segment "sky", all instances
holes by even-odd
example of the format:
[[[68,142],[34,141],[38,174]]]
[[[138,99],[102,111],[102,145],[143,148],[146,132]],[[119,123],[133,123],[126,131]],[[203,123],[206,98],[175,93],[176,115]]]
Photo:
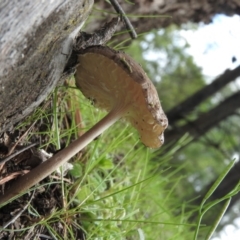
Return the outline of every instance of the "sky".
[[[207,76],[211,77],[215,77],[223,72],[228,68],[233,68],[240,64],[240,50],[239,46],[240,40],[240,17],[236,15],[232,17],[227,17],[223,15],[219,15],[214,18],[212,23],[207,25],[201,24],[199,28],[196,31],[192,30],[181,30],[181,35],[188,41],[191,46],[188,51],[192,55],[194,56],[195,61],[198,65],[203,67],[203,73]],[[234,63],[232,63],[232,57],[234,57],[238,60]]]
[[[206,77],[207,80],[211,81],[217,76],[224,72],[228,68],[232,69],[240,65],[240,17],[236,15],[232,17],[227,17],[223,15],[219,15],[214,18],[212,23],[207,25],[201,24],[197,30],[181,30],[180,33],[186,40],[190,45],[188,52],[193,56],[195,61],[197,65],[202,67],[203,73]],[[237,219],[235,219],[232,225],[227,225],[220,234],[220,236],[212,238],[211,240],[240,240],[240,218]],[[236,60],[233,64],[232,59],[234,56]]]

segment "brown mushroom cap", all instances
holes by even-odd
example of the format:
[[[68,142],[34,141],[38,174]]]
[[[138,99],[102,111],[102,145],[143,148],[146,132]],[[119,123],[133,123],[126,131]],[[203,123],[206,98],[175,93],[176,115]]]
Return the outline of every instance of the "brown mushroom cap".
[[[97,107],[110,111],[116,108],[120,111],[124,111],[123,118],[130,122],[139,132],[141,141],[147,146],[153,148],[157,148],[161,146],[164,140],[163,133],[169,123],[162,109],[157,92],[153,84],[139,65],[129,56],[123,52],[116,51],[105,46],[92,46],[80,52],[78,58],[78,62],[79,62],[75,76],[77,86],[88,99],[92,100]]]

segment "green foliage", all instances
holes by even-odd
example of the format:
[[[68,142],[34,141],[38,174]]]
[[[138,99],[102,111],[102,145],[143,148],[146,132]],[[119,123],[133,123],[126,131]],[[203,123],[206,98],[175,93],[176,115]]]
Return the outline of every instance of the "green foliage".
[[[204,79],[202,75],[201,70],[194,62],[193,58],[187,52],[188,44],[183,37],[182,38],[175,27],[153,31],[143,36],[137,41],[133,42],[131,46],[126,51],[136,59],[143,67],[156,86],[160,96],[164,109],[167,110],[174,106],[205,85]]]
[[[223,156],[228,160],[232,158],[231,154],[223,155],[231,150],[233,145],[237,146],[240,137],[226,134],[230,124],[220,129],[214,129],[199,141],[181,150],[182,146],[187,145],[188,140],[185,136],[171,149],[162,156],[157,151],[148,150],[138,142],[138,137],[135,131],[125,123],[119,122],[88,146],[84,155],[74,159],[73,167],[68,176],[73,182],[70,184],[62,180],[63,196],[66,202],[65,209],[58,209],[48,218],[43,219],[35,225],[45,226],[58,239],[63,238],[51,227],[53,222],[60,222],[66,227],[67,232],[63,239],[74,239],[73,228],[82,229],[88,239],[175,239],[179,240],[192,239],[197,236],[198,228],[205,233],[205,229],[200,226],[202,216],[211,208],[220,202],[213,202],[192,207],[190,211],[191,202],[182,199],[192,199],[198,197],[198,192],[217,176],[225,168],[225,164],[219,161]],[[164,110],[171,108],[205,85],[201,70],[194,62],[193,58],[187,54],[188,43],[177,33],[175,26],[167,29],[152,32],[140,37],[138,41],[134,41],[129,49],[125,50],[139,62],[157,86]],[[53,126],[41,134],[49,133],[49,141],[44,147],[51,143],[58,149],[61,142],[69,142],[78,136],[79,127],[74,119],[76,109],[80,110],[84,120],[84,126],[79,130],[86,131],[105,114],[93,108],[89,102],[74,88],[64,89],[64,94],[59,96],[56,91],[54,97]],[[214,102],[207,101],[201,105],[198,111],[192,112],[188,119],[195,119],[200,111],[208,111]],[[199,213],[199,223],[188,224],[188,218],[194,211]],[[71,124],[67,127],[62,124],[67,114],[72,119]],[[238,118],[231,118],[233,123],[230,127],[237,133],[236,125]],[[237,193],[238,189],[235,190],[221,200],[229,200],[232,195]],[[77,104],[71,104],[71,109],[66,109],[66,104],[69,100]],[[210,236],[218,223],[218,218],[215,224],[209,232]],[[229,94],[229,87],[223,94]],[[38,110],[40,114],[50,114]],[[30,209],[29,215],[33,214],[34,210]],[[222,174],[218,182],[224,178]],[[210,194],[216,189],[211,189]],[[185,123],[184,119],[181,124]]]
[[[85,150],[85,154],[74,158],[73,168],[69,173],[68,178],[72,179],[71,183],[65,182],[66,176],[61,179],[63,195],[65,203],[64,209],[56,209],[51,215],[46,218],[39,217],[40,221],[31,226],[31,229],[41,227],[47,229],[48,233],[60,239],[75,239],[75,229],[82,229],[87,239],[147,239],[151,240],[160,239],[179,240],[192,239],[200,227],[200,235],[205,234],[205,229],[201,227],[200,220],[207,210],[219,202],[206,205],[196,206],[189,211],[190,202],[181,201],[185,196],[178,193],[187,193],[181,182],[187,175],[183,176],[182,171],[187,164],[170,163],[172,155],[182,146],[189,141],[186,137],[179,141],[175,148],[157,160],[153,161],[161,150],[151,151],[138,142],[138,136],[129,125],[123,122],[119,122],[89,145]],[[54,110],[52,115],[57,114],[56,118],[62,121],[57,121],[60,138],[69,139],[78,132],[78,127],[73,123],[68,131],[62,128],[65,114],[70,114],[66,109],[66,100],[75,99],[75,93],[79,102],[69,110],[73,117],[75,112],[80,109],[84,120],[85,126],[82,130],[88,129],[104,115],[104,113],[94,109],[90,102],[83,97],[78,90],[68,88],[63,96],[60,90],[60,97],[55,96],[54,101],[58,98],[58,111]],[[192,212],[199,212],[199,224],[193,222],[189,224],[188,220]],[[61,224],[66,230],[63,237],[52,225],[57,223]],[[38,212],[30,206],[28,214],[38,216]],[[206,199],[215,189],[216,183],[210,193],[206,195]],[[224,178],[225,174],[222,174],[217,184]],[[236,193],[239,189],[235,189],[228,197]],[[213,232],[218,221],[216,223],[209,234]],[[51,134],[52,138],[55,139],[55,134]],[[49,141],[57,144],[57,141]],[[28,227],[22,231],[30,229]]]
[[[28,231],[38,231],[43,228],[50,235],[58,239],[75,239],[76,229],[83,231],[87,239],[153,239],[176,239],[180,240],[191,239],[194,232],[190,229],[196,225],[187,223],[189,214],[185,210],[185,205],[175,197],[174,191],[178,188],[178,184],[181,178],[177,176],[178,169],[168,172],[170,155],[161,159],[157,162],[150,161],[156,153],[139,143],[137,133],[124,122],[119,122],[97,139],[87,146],[82,156],[76,156],[73,163],[74,167],[66,176],[57,176],[61,185],[64,209],[53,209],[50,215],[43,218],[31,204],[28,209],[28,217],[37,217],[38,221],[31,225],[21,230],[23,234]],[[58,146],[57,138],[61,142],[72,138],[79,130],[77,125],[71,124],[68,133],[64,123],[66,115],[74,116],[77,110],[81,109],[81,113],[83,117],[85,126],[82,130],[88,129],[101,118],[104,114],[93,107],[90,102],[83,97],[78,90],[61,88],[54,92],[54,101],[58,101],[58,110],[54,109],[53,114],[57,120],[52,123],[57,126],[59,137],[49,132],[50,142]],[[76,95],[79,100],[76,105],[66,109],[67,103]],[[60,234],[56,226],[64,227],[64,234]],[[179,214],[175,215],[176,208]]]
[[[221,211],[218,212],[217,217],[210,228],[209,229],[207,235],[204,239],[210,240],[210,239],[217,227],[219,223],[227,209],[230,203],[232,196],[237,195],[240,190],[240,183],[239,183],[235,186],[233,190],[223,197],[207,204],[206,203],[216,189],[224,179],[231,169],[233,168],[235,161],[231,161],[228,165],[217,179],[215,182],[205,195],[201,203],[199,210],[198,226],[197,227],[194,236],[194,240],[197,240],[198,235],[201,221],[203,217],[206,213],[207,212],[216,205],[223,201],[225,202],[221,210]]]
[[[126,51],[131,55],[140,63],[153,81],[157,87],[164,111],[166,111],[177,105],[206,84],[200,69],[195,63],[193,58],[187,53],[188,43],[181,36],[178,32],[176,27],[172,27],[165,29],[152,31],[141,37],[138,43],[136,40]],[[176,196],[185,199],[190,199],[198,196],[201,191],[223,171],[229,161],[234,158],[235,154],[239,152],[238,146],[239,144],[239,116],[230,116],[227,120],[222,122],[199,139],[193,142],[182,149],[178,153],[174,155],[171,162],[177,166],[184,165],[176,176],[187,176],[179,181],[178,188],[174,192]],[[208,111],[217,105],[223,100],[237,90],[236,85],[230,84],[216,94],[199,105],[183,119],[177,122],[176,126],[180,127],[189,121],[197,119],[200,114]],[[173,148],[181,147],[178,145]]]
[[[159,238],[166,239],[186,239],[191,233],[185,230],[190,228],[187,223],[187,213],[185,213],[183,208],[180,216],[173,216],[171,208],[178,205],[181,209],[180,203],[177,203],[175,198],[171,198],[171,194],[178,185],[173,183],[171,189],[165,189],[165,182],[167,178],[169,183],[179,181],[175,178],[171,178],[174,174],[166,175],[162,178],[156,170],[156,165],[163,168],[168,168],[166,161],[153,164],[150,160],[151,155],[155,153],[148,150],[138,142],[138,137],[136,133],[132,134],[132,128],[125,123],[119,122],[94,142],[89,145],[87,151],[87,161],[81,164],[83,173],[81,177],[76,179],[76,184],[69,188],[68,193],[70,201],[68,204],[75,213],[80,213],[82,217],[82,223],[87,235],[87,239],[103,238],[104,239],[138,239],[140,235],[144,235],[144,239],[155,239]],[[91,125],[104,115],[99,112],[88,105],[87,110],[82,105],[82,109],[85,119],[92,119]],[[80,103],[85,104],[86,100],[82,99]]]

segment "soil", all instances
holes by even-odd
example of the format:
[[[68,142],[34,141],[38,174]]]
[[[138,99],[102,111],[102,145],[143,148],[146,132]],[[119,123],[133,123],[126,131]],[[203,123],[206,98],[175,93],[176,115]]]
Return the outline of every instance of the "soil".
[[[54,232],[66,239],[71,239],[71,236],[67,236],[66,226],[72,222],[72,218],[67,215],[66,211],[61,210],[65,208],[60,177],[57,173],[55,173],[41,181],[36,188],[4,206],[0,210],[0,239],[60,239],[52,234]],[[38,134],[45,131],[52,123],[51,117],[34,121],[30,117],[24,121],[30,123],[21,127],[15,127],[15,130],[11,132],[6,132],[0,136],[0,194],[10,187],[12,182],[17,180],[18,177],[26,173],[46,159],[46,155],[37,147],[49,141],[49,136],[46,134]],[[80,227],[81,221],[78,226],[70,225],[75,239],[85,239],[84,233]],[[59,209],[60,213],[48,223],[48,227],[44,224],[44,220],[48,218],[52,213],[56,213]],[[48,153],[54,154],[56,150],[54,146],[50,144],[44,149]],[[42,105],[46,112],[51,112],[50,100]],[[65,176],[66,185],[70,185],[72,181],[70,176]],[[72,216],[75,222],[77,216]],[[66,144],[62,141],[62,148]],[[45,114],[45,116],[51,116],[51,114]],[[25,147],[35,145],[27,149]],[[6,159],[9,161],[2,163]],[[51,231],[48,230],[51,226]]]

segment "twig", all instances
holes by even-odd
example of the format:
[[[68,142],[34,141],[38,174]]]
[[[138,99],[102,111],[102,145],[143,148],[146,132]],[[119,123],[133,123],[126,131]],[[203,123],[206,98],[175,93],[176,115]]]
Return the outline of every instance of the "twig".
[[[120,14],[121,17],[125,23],[126,27],[129,31],[129,33],[132,39],[136,39],[137,38],[137,34],[135,30],[130,21],[126,15],[124,11],[120,5],[117,1],[118,0],[110,0],[110,1],[116,12]]]
[[[11,148],[8,154],[8,155],[12,155],[11,154],[14,150],[18,144],[27,134],[33,127],[36,123],[38,121],[34,121],[31,125],[25,132],[18,140]]]
[[[28,202],[19,213],[6,223],[2,226],[2,229],[5,229],[6,228],[11,224],[15,222],[17,218],[19,218],[22,214],[27,208],[31,202],[35,193],[35,190],[34,190],[29,201]]]
[[[0,180],[0,186],[9,181],[17,177],[17,176],[26,174],[30,171],[28,170],[23,170],[21,171],[20,171],[12,173],[5,177],[1,179]]]
[[[39,143],[34,143],[32,144],[27,146],[22,149],[21,149],[17,151],[11,155],[7,157],[0,160],[0,165],[1,165],[12,159],[14,157],[28,149],[38,144]]]

